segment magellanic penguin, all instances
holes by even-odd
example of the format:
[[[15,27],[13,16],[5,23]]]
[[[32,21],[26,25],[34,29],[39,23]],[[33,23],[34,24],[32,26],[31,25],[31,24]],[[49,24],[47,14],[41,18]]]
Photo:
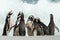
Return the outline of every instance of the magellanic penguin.
[[[35,35],[39,36],[44,35],[44,33],[42,25],[40,23],[40,18],[35,18],[34,21],[34,30],[38,31],[37,32],[37,34]]]
[[[19,25],[19,36],[25,36],[26,34],[25,26],[26,28],[24,17],[24,15],[22,11],[20,18],[21,18]]]
[[[14,26],[11,27],[13,28],[14,27],[13,37],[14,36],[19,36],[19,25],[21,18],[20,17],[21,15],[19,11],[19,14],[18,14],[16,22]]]
[[[53,14],[50,14],[50,21],[48,26],[49,28],[49,35],[54,35],[55,33],[55,27],[58,31],[59,33],[59,30],[55,25],[53,17]]]
[[[12,14],[13,14],[11,10],[6,17],[4,28],[3,30],[3,34],[1,35],[7,36],[10,31],[10,27],[12,26],[11,23],[11,19],[10,19]]]
[[[34,35],[33,31],[34,27],[33,23],[34,17],[35,16],[31,15],[28,17],[27,23],[26,21],[27,32],[28,36],[33,36]]]
[[[41,21],[39,22],[42,27],[43,27],[44,35],[49,35],[49,30],[48,26],[47,26]]]

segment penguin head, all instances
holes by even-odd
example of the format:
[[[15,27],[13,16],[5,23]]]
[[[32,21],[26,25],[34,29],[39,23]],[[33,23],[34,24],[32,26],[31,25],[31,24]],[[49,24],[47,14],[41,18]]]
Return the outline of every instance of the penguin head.
[[[19,12],[17,19],[17,20],[21,21],[20,22],[24,20],[24,16],[23,12],[21,13]]]
[[[8,14],[8,15],[12,15],[13,14],[12,11],[12,9]]]
[[[13,13],[12,14],[12,10],[8,13],[7,18],[11,18],[10,17]]]
[[[50,19],[53,19],[53,14],[50,14]]]
[[[34,16],[32,15],[31,14],[28,18],[29,20],[34,21]]]
[[[20,17],[21,19],[21,14],[19,13],[17,17],[17,21]]]
[[[22,14],[19,12],[18,16],[20,16]]]
[[[6,18],[6,22],[10,21],[10,18],[13,13],[12,14],[12,10],[7,14]]]
[[[34,19],[34,23],[35,22],[39,23],[40,21],[40,17],[39,19],[38,17]]]
[[[24,19],[24,15],[22,11],[21,15],[21,19]]]

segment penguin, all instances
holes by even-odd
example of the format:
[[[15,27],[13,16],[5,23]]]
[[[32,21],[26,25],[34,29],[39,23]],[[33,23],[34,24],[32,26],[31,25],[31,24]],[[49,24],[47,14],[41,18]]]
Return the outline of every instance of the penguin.
[[[13,37],[14,36],[19,36],[19,25],[21,18],[20,19],[21,15],[19,11],[19,15],[18,13],[17,18],[15,25],[11,27],[13,28],[14,27]]]
[[[49,30],[48,26],[47,26],[41,21],[39,22],[42,27],[43,27],[44,35],[49,35]]]
[[[5,21],[4,29],[3,30],[3,34],[1,35],[6,36],[7,36],[10,31],[10,27],[12,26],[11,23],[11,19],[10,19],[12,14],[13,14],[11,10],[7,15]]]
[[[37,33],[35,34],[38,36],[44,35],[43,27],[41,26],[40,22],[40,18],[35,18],[34,21],[34,31],[35,29]]]
[[[55,27],[58,31],[59,32],[58,26],[57,28],[54,22],[53,14],[50,14],[50,21],[48,26],[49,28],[49,35],[54,35],[55,33]]]
[[[21,18],[19,25],[19,36],[25,36],[26,34],[25,26],[26,28],[24,17],[24,15],[22,11],[20,18]]]
[[[33,14],[32,16],[31,14],[28,18],[27,23],[26,21],[27,32],[28,36],[34,36],[33,30],[34,28],[33,22],[34,18]]]

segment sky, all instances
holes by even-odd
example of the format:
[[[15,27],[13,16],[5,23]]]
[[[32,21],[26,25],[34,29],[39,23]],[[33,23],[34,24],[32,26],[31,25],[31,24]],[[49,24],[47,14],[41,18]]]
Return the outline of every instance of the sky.
[[[43,23],[44,21],[44,25],[45,24],[48,26],[50,19],[50,14],[53,14],[54,16],[54,21],[56,26],[60,29],[60,0],[0,0],[0,35],[2,35],[3,30],[6,16],[9,11],[12,10],[13,14],[11,18],[12,24],[13,25],[14,25],[16,21],[17,15],[19,12],[19,11],[24,13],[25,20],[27,20],[28,16],[30,15],[34,15],[34,17],[39,17],[40,18]],[[9,34],[9,36],[12,36],[13,34],[13,28]],[[55,31],[55,35],[60,35],[60,32]]]

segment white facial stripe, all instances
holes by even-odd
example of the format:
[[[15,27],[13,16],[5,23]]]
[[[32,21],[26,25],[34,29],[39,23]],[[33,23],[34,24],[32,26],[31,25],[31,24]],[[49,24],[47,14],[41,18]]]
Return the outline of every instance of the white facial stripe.
[[[21,19],[22,18],[17,19],[20,21]]]
[[[21,17],[21,15],[17,16],[20,17]]]
[[[17,22],[17,26],[19,23],[20,22]]]
[[[20,22],[21,18],[20,17],[17,21],[17,26]]]

